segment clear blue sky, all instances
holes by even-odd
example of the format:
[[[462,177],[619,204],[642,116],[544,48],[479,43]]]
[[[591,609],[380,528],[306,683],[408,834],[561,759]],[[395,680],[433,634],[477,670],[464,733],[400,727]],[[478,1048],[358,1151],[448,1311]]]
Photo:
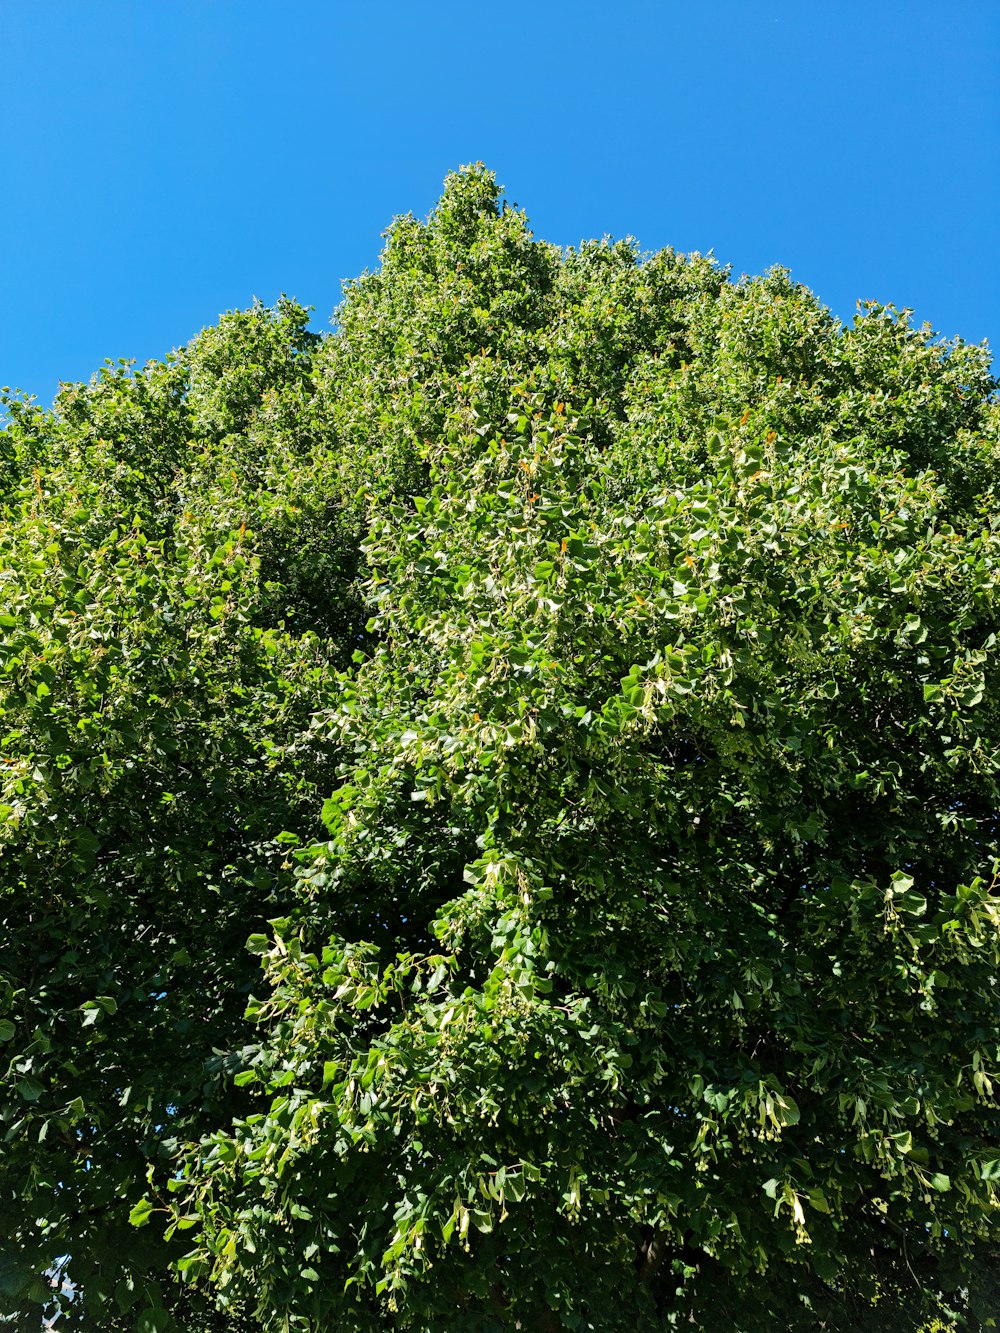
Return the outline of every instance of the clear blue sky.
[[[227,309],[287,292],[314,307],[322,328],[338,302],[341,281],[376,263],[382,230],[397,212],[427,213],[449,168],[483,159],[531,218],[536,235],[564,245],[604,234],[636,236],[643,248],[711,249],[739,274],[782,263],[845,319],[862,297],[909,306],[943,334],[1000,342],[1000,3],[996,0],[724,0],[592,3],[587,0],[507,0],[504,5],[390,0],[0,0],[0,379],[50,401],[58,379],[86,378],[107,356],[159,357]]]

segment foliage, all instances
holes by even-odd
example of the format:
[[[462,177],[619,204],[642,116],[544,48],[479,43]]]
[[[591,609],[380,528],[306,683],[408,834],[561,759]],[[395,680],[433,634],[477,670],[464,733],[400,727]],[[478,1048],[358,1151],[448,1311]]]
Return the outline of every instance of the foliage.
[[[1000,584],[1000,412],[985,348],[938,340],[897,311],[869,305],[845,328],[783,271],[736,283],[710,259],[601,241],[566,253],[536,240],[481,167],[453,174],[429,221],[396,220],[378,269],[348,286],[334,333],[318,339],[295,304],[228,315],[163,365],[106,367],[88,386],[65,386],[51,413],[12,398],[0,447],[2,474],[3,951],[0,1032],[10,1058],[0,1172],[1,1286],[11,1307],[46,1303],[45,1274],[65,1256],[78,1291],[58,1325],[161,1329],[374,1330],[876,1328],[985,1320],[996,1305],[1000,1066],[997,615]]]

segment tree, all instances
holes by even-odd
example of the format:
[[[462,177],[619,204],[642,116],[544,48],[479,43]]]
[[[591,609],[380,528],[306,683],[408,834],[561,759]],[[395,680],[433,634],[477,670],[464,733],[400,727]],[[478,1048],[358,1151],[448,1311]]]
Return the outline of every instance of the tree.
[[[396,220],[377,271],[348,286],[333,334],[317,339],[293,303],[229,315],[164,365],[108,367],[87,386],[67,386],[50,413],[13,398],[3,439],[4,718],[4,1038],[11,1056],[0,1199],[9,1304],[45,1301],[40,1277],[64,1256],[79,1291],[59,1327],[98,1317],[102,1328],[369,1330],[859,1328],[984,1319],[996,1305],[1000,918],[997,643],[1000,410],[986,350],[911,327],[906,313],[870,305],[846,328],[783,271],[736,283],[710,259],[601,241],[567,252],[537,241],[482,167],[454,173],[429,221]]]

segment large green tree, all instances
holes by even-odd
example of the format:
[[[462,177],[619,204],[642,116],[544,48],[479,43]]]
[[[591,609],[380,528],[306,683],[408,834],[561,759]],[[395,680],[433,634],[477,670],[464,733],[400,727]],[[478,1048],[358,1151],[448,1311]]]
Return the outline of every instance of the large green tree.
[[[428,221],[396,220],[377,270],[349,285],[332,334],[317,338],[294,303],[228,315],[163,364],[106,367],[87,385],[65,386],[51,412],[11,397],[0,442],[1,1033],[10,1071],[0,1096],[0,1303],[35,1328],[58,1271],[75,1284],[60,1329],[421,1331],[879,1328],[988,1317],[1000,1238],[1000,829],[1000,408],[986,350],[911,327],[905,313],[868,305],[847,328],[782,271],[736,283],[710,259],[601,241],[566,252],[535,240],[484,169],[455,173]]]

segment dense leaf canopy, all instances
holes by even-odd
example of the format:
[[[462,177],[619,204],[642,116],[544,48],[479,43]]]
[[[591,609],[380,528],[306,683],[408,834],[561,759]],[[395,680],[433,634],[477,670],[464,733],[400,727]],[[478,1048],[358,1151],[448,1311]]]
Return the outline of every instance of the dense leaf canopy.
[[[1000,408],[986,350],[911,327],[905,312],[867,305],[846,328],[783,271],[736,282],[711,259],[605,241],[566,251],[538,241],[481,167],[454,174],[429,220],[397,219],[377,270],[349,285],[332,334],[319,338],[293,302],[228,314],[164,363],[107,365],[88,385],[65,385],[51,411],[9,396],[0,444],[0,1037],[10,1070],[0,1095],[0,1306],[34,1328],[60,1274],[74,1284],[59,1329],[428,1331],[886,1328],[990,1313],[1000,1227],[1000,828]]]

